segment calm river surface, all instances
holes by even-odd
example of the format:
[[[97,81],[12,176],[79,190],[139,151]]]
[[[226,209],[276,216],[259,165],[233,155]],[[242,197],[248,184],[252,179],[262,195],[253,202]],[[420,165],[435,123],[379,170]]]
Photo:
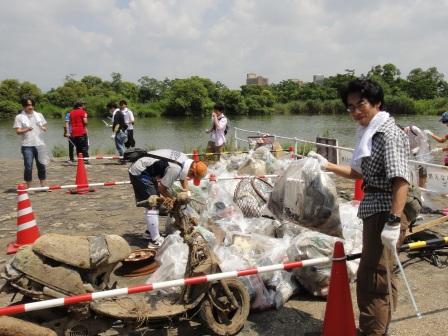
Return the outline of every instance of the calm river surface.
[[[281,115],[279,116],[229,117],[231,129],[226,137],[230,139],[234,134],[233,126],[246,129],[267,131],[273,134],[310,140],[314,140],[318,135],[323,136],[327,131],[331,137],[339,138],[339,145],[353,147],[356,124],[346,115],[335,116],[331,115],[320,116],[304,115]],[[182,118],[173,119],[163,118],[149,118],[147,119],[136,119],[135,130],[136,145],[140,147],[157,148],[170,148],[185,151],[195,147],[200,147],[204,148],[208,140],[208,135],[203,131],[209,127],[209,118],[200,119]],[[113,141],[110,137],[111,129],[104,126],[102,119],[89,119],[89,134],[91,154],[103,154],[111,151],[114,147]],[[20,137],[16,135],[12,126],[14,120],[0,121],[0,158],[21,158],[20,149]],[[437,120],[441,117],[435,116],[401,116],[396,119],[402,125],[414,124],[423,129],[430,129],[441,136],[447,133],[447,128]],[[63,136],[63,120],[55,119],[48,119],[48,131],[44,139],[50,150],[56,145],[67,146],[67,141]],[[245,133],[237,136],[244,137],[250,134]]]

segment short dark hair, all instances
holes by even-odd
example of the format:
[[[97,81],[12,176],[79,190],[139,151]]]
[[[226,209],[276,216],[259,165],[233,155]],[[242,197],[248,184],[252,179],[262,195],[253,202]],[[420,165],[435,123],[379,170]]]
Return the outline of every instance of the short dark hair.
[[[75,103],[73,107],[74,109],[78,109],[84,106],[85,105],[84,102],[80,101],[79,101]]]
[[[114,108],[115,110],[118,106],[116,102],[110,102],[107,104],[107,108],[109,109]]]
[[[127,105],[127,104],[126,100],[122,99],[124,100],[120,100],[119,103],[120,107],[122,105]]]
[[[31,97],[22,97],[21,99],[21,103],[22,107],[26,107],[28,105],[28,101],[31,101],[33,107],[34,105],[35,107],[35,100]]]
[[[216,103],[213,108],[215,110],[222,112],[224,111],[224,107],[223,104],[219,103]]]
[[[342,90],[340,95],[343,102],[346,107],[348,106],[347,99],[349,95],[355,93],[359,93],[362,98],[367,100],[371,105],[375,105],[380,103],[380,108],[384,107],[384,93],[382,87],[376,82],[372,80],[368,79],[356,79],[349,82],[346,87]]]

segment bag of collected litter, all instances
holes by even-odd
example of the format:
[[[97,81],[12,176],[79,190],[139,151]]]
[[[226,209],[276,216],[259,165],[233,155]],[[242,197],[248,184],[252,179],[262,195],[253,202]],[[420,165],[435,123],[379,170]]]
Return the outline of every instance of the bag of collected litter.
[[[340,239],[317,232],[308,230],[297,236],[292,240],[287,252],[289,260],[303,260],[323,257],[327,257],[332,255],[335,242],[340,240]],[[324,296],[327,294],[331,269],[331,263],[309,267],[298,268],[293,270],[294,275],[301,285],[312,294],[316,296]]]
[[[268,203],[269,210],[280,220],[288,220],[305,227],[314,230],[330,235],[338,237],[342,237],[341,225],[339,215],[339,207],[335,184],[327,174],[320,169],[319,164],[316,159],[308,158],[293,161],[282,175],[277,180],[275,184]]]
[[[273,188],[272,184],[264,179],[258,178],[247,178],[240,181],[237,186],[234,193],[233,200],[239,207],[242,211],[245,217],[260,217],[262,216],[271,192]]]
[[[266,175],[266,163],[263,161],[259,159],[248,158],[245,162],[243,162],[238,170],[238,175],[248,175],[253,176]]]
[[[188,246],[184,243],[179,231],[178,231],[166,237],[165,241],[157,253],[155,260],[160,263],[160,267],[147,279],[146,283],[152,283],[162,281],[178,279],[184,277],[186,267],[188,258]]]
[[[43,144],[36,146],[36,147],[38,154],[37,158],[40,164],[47,166],[50,162],[50,158],[47,147],[45,144]]]

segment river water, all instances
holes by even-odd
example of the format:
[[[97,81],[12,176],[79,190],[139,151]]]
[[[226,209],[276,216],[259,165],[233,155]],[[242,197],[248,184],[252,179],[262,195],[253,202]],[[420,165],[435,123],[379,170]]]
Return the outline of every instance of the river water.
[[[354,146],[356,125],[348,115],[282,115],[276,116],[229,117],[231,128],[227,136],[228,140],[234,136],[233,126],[245,129],[267,131],[273,134],[310,140],[315,140],[316,136],[322,136],[326,134],[339,140],[339,146]],[[200,119],[186,118],[149,118],[147,119],[137,119],[134,132],[137,146],[149,148],[170,148],[188,152],[191,148],[205,148],[209,136],[205,132],[211,121],[207,118]],[[114,143],[110,137],[111,129],[105,126],[101,119],[89,119],[89,135],[91,154],[103,154],[114,150]],[[16,135],[12,126],[14,120],[0,121],[0,158],[21,158],[20,149],[20,136]],[[405,125],[414,124],[423,129],[430,129],[439,136],[447,133],[447,128],[439,122],[439,116],[401,116],[396,118],[398,123]],[[50,150],[57,145],[68,147],[66,138],[63,137],[63,120],[55,119],[48,119],[48,131],[45,135],[45,141]],[[239,137],[250,135],[241,133]]]

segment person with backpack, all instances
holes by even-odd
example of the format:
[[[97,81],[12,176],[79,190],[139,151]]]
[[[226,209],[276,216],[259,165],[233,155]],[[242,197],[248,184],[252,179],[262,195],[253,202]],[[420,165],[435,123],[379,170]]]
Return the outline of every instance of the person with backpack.
[[[194,161],[188,158],[186,154],[173,150],[167,149],[163,149],[147,152],[140,149],[133,149],[125,152],[124,159],[132,163],[128,171],[130,179],[134,192],[137,206],[144,206],[137,203],[148,199],[148,205],[145,206],[145,219],[147,227],[143,237],[149,240],[148,248],[157,249],[163,244],[164,239],[159,232],[159,209],[156,201],[158,196],[162,196],[168,198],[173,198],[170,189],[175,181],[179,179],[182,187],[187,193],[189,189],[188,178],[201,180],[207,174],[207,165],[200,161]]]
[[[112,133],[113,131],[112,138],[114,139],[116,148],[120,157],[124,156],[125,148],[125,144],[128,138],[127,135],[127,130],[128,126],[125,121],[125,117],[123,111],[117,109],[114,114],[113,117]],[[125,163],[123,159],[119,159],[119,163],[123,164]]]
[[[209,153],[213,153],[214,159],[219,161],[221,153],[224,147],[226,140],[226,135],[228,131],[228,120],[225,116],[223,112],[224,108],[222,104],[218,103],[214,105],[212,114],[211,123],[211,128],[205,131],[210,134],[210,139],[208,142],[206,152]]]

